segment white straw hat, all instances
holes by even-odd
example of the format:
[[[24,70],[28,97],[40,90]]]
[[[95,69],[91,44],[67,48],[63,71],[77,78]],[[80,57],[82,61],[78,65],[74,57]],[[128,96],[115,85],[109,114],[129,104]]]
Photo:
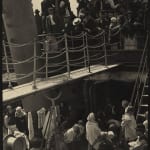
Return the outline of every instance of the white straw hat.
[[[76,18],[73,20],[73,24],[74,26],[79,24],[81,21],[81,19],[80,18]]]

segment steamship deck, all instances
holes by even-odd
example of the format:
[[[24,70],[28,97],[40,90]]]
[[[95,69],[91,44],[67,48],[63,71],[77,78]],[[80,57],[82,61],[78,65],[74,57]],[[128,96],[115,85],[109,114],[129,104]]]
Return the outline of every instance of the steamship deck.
[[[91,71],[90,73],[88,70],[88,68],[84,68],[72,71],[71,70],[70,77],[69,79],[68,77],[68,73],[65,73],[51,77],[50,76],[47,80],[39,79],[36,80],[36,89],[33,89],[33,82],[32,82],[25,84],[17,86],[12,89],[9,89],[3,90],[3,101],[4,103],[12,101],[16,99],[17,98],[25,96],[39,92],[46,89],[51,88],[55,86],[63,84],[67,82],[68,82],[84,77],[92,75],[100,72],[103,71],[119,66],[119,64],[114,64],[112,65],[108,65],[107,67],[103,65],[94,65],[90,67]]]

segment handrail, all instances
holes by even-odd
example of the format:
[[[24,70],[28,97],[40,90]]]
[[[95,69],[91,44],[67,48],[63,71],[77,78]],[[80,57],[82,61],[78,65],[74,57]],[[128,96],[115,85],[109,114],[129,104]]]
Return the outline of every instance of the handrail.
[[[46,79],[48,79],[48,74],[53,73],[58,73],[58,71],[63,69],[63,67],[67,67],[68,76],[70,77],[70,72],[72,71],[73,67],[70,66],[78,66],[78,68],[83,67],[83,63],[85,68],[90,72],[90,67],[93,63],[97,63],[98,64],[103,63],[107,66],[107,59],[114,56],[119,53],[114,52],[109,54],[109,50],[107,48],[108,45],[114,45],[112,44],[108,44],[106,40],[105,34],[105,30],[95,35],[89,35],[89,34],[85,32],[80,34],[76,36],[71,36],[66,34],[66,33],[60,36],[57,36],[61,39],[54,41],[51,46],[59,44],[58,45],[58,49],[55,51],[49,51],[49,43],[47,43],[47,47],[45,44],[45,52],[43,53],[39,56],[36,52],[37,52],[38,44],[41,40],[44,44],[45,43],[46,39],[38,39],[38,37],[37,37],[33,40],[34,42],[32,43],[34,48],[34,54],[35,55],[30,58],[24,60],[18,61],[13,59],[13,56],[10,60],[7,56],[6,55],[4,60],[3,58],[3,64],[7,65],[9,68],[10,66],[9,65],[15,65],[19,64],[32,62],[34,67],[34,69],[32,73],[26,74],[22,77],[18,78],[20,74],[16,74],[18,75],[16,81],[21,80],[28,77],[33,76],[34,86],[32,86],[36,88],[36,74],[45,74]],[[74,45],[74,47],[72,42],[71,44],[71,39],[74,39],[76,42],[79,38],[83,42],[79,44],[81,45],[80,46]],[[37,63],[40,59],[41,61],[45,60],[45,65],[42,69],[37,66],[36,67]],[[76,57],[72,61],[70,56],[71,56],[74,55],[80,55]],[[15,46],[23,46],[27,44],[28,43],[25,43],[20,45],[16,44],[12,44]],[[14,80],[11,80],[8,76],[8,80],[10,83]],[[52,62],[52,60],[57,60],[52,64],[48,62]],[[2,46],[6,46],[5,41]],[[46,71],[44,73],[43,71],[44,67]],[[8,62],[8,59],[13,62]],[[84,63],[80,62],[78,61],[83,61]],[[141,66],[141,61],[140,63],[140,68]],[[84,56],[82,58],[81,55],[82,55]],[[61,68],[56,68],[56,67],[60,67]],[[144,47],[144,51],[145,53],[145,49]],[[47,34],[50,35],[52,34]],[[48,35],[43,35],[46,36]],[[147,45],[147,40],[146,43]],[[142,57],[143,59],[143,54]],[[52,66],[49,65],[54,65]],[[8,67],[7,70],[9,69]],[[41,72],[39,71],[42,70]]]
[[[147,72],[144,80],[144,83],[141,94],[139,104],[141,104],[143,93],[144,95],[144,88],[146,84],[147,78],[147,74],[148,76]],[[137,116],[140,110],[140,108],[139,106],[136,114],[136,118],[137,120]],[[145,64],[146,66],[146,62],[145,60]]]
[[[134,97],[136,89],[136,85],[137,87],[139,77],[140,71],[142,67],[142,65],[146,51],[147,46],[148,42],[149,34],[148,36],[148,32],[147,35],[144,49],[142,55],[140,62],[140,64],[138,70],[137,78],[136,79],[133,90],[131,97],[130,103],[133,104]]]
[[[144,74],[144,72],[146,68],[146,59],[144,59],[144,64],[141,72],[140,75],[139,83],[137,87],[136,95],[135,100],[134,107],[136,107],[136,103],[138,103],[138,100],[140,99],[138,99],[140,95],[139,96],[139,91],[141,87],[142,83],[142,78]]]

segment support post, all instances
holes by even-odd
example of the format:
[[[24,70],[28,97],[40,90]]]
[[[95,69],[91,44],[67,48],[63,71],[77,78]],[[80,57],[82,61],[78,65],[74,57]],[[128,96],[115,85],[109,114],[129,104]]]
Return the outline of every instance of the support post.
[[[46,64],[45,62],[46,68],[46,81],[48,78],[48,54],[49,44],[47,40],[45,42],[45,47],[46,59]]]
[[[84,50],[84,65],[86,69],[87,65],[87,61],[86,54],[86,49],[85,40],[84,36],[85,36],[83,32],[83,46],[85,47]]]
[[[86,46],[87,57],[88,65],[88,70],[90,74],[91,72],[90,63],[90,59],[88,46],[87,33],[85,33]]]
[[[38,88],[36,86],[36,48],[37,50],[36,45],[37,47],[36,42],[36,38],[34,38],[34,62],[33,66],[34,64],[33,69],[33,89],[34,89]]]
[[[69,57],[69,53],[67,39],[67,34],[65,32],[64,36],[65,40],[65,45],[66,55],[67,69],[68,74],[68,78],[70,78],[70,70]]]
[[[108,64],[107,59],[107,52],[106,48],[105,35],[105,31],[104,33],[104,37],[103,35],[104,39],[104,51],[105,63],[106,68]]]
[[[5,41],[3,39],[3,46],[5,58],[6,65],[6,69],[8,77],[8,88],[12,89],[12,86],[10,78],[10,74],[8,60],[6,48]]]

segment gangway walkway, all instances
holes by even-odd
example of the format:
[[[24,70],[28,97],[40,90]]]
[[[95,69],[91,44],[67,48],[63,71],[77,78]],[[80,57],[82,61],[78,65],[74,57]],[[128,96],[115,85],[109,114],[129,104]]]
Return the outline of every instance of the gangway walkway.
[[[7,89],[3,91],[3,101],[4,103],[12,101],[15,99],[39,92],[55,86],[81,78],[93,75],[93,74],[113,68],[119,66],[120,63],[108,63],[111,58],[115,57],[119,57],[117,52],[112,53],[113,51],[107,49],[108,45],[104,31],[101,31],[101,33],[94,35],[90,35],[86,33],[82,33],[74,36],[65,34],[56,36],[51,36],[44,35],[44,37],[37,38],[30,42],[22,44],[11,43],[3,41],[4,54],[3,61],[3,65],[6,65],[7,75],[9,76],[5,79],[9,84]],[[33,45],[34,52],[32,56],[24,60],[14,60],[7,55],[7,47],[13,47],[17,49],[17,47],[25,47],[29,45]],[[16,78],[12,79],[10,76],[10,67],[14,66],[16,67],[23,64],[32,65],[33,69],[29,73],[16,74]],[[12,87],[11,83],[20,81],[25,79],[30,78],[29,82],[18,86]],[[43,53],[37,56],[37,47],[39,46],[43,48]],[[41,60],[44,62],[40,67],[37,66],[37,62]],[[117,41],[119,42],[110,45],[120,46],[121,41]]]
[[[9,89],[3,90],[3,101],[4,103],[12,101],[12,100],[20,97],[27,96],[46,89],[51,88],[55,86],[63,84],[67,82],[73,81],[73,80],[81,78],[95,74],[118,66],[120,64],[116,64],[112,65],[108,65],[107,67],[103,65],[95,65],[91,66],[91,72],[87,71],[89,70],[84,68],[75,70],[70,73],[70,77],[69,79],[67,73],[65,73],[51,77],[48,78],[48,80],[37,79],[36,84],[36,89],[33,89],[32,84],[32,82],[18,86],[14,87],[13,89]]]

